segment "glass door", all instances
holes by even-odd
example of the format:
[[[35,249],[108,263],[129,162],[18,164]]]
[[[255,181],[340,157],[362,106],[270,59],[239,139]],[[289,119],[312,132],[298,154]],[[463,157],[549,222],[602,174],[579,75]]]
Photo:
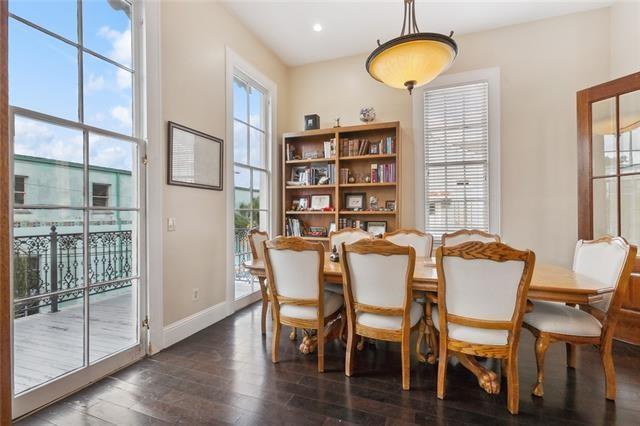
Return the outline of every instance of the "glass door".
[[[259,283],[242,266],[243,262],[251,259],[251,251],[248,239],[249,230],[254,229],[270,232],[271,209],[270,204],[270,176],[268,143],[269,139],[268,122],[268,92],[247,77],[238,73],[233,78],[233,120],[234,126],[233,139],[234,161],[234,234],[235,300],[243,299],[259,291]]]
[[[137,77],[132,39],[133,5],[123,0],[79,1],[66,0],[55,2],[9,1],[9,80],[12,134],[13,201],[12,205],[13,369],[14,416],[19,416],[83,386],[144,355],[144,337],[141,326],[144,309],[144,212],[142,208],[145,169],[140,166],[144,153],[138,109]]]

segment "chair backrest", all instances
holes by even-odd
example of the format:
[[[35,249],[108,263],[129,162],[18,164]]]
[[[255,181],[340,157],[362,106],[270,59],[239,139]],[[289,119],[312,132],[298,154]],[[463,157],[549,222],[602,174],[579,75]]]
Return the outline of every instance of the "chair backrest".
[[[373,307],[375,313],[391,315],[401,315],[408,312],[412,298],[412,293],[411,289],[415,263],[415,250],[410,246],[399,246],[385,240],[361,240],[351,244],[342,243],[342,251],[341,262],[345,287],[345,298],[348,309],[366,311]]]
[[[436,252],[436,261],[438,272],[438,299],[440,324],[454,323],[478,328],[510,330],[510,344],[514,336],[518,335],[526,305],[526,298],[535,262],[534,252],[517,250],[501,243],[468,242],[459,245],[439,247]]]
[[[383,238],[397,245],[404,246],[410,246],[414,248],[417,257],[432,257],[433,237],[431,234],[422,232],[418,230],[404,228],[396,231],[385,233]]]
[[[283,303],[287,300],[293,301],[298,300],[315,301],[322,300],[321,296],[323,288],[324,246],[319,243],[308,242],[299,237],[285,237],[281,236],[272,240],[263,242],[266,269],[270,290],[277,303]]]
[[[485,243],[496,242],[501,242],[500,236],[479,230],[471,229],[464,229],[451,233],[446,233],[442,235],[441,242],[442,246],[453,246],[467,242],[476,241]]]
[[[263,242],[269,239],[268,233],[265,231],[261,231],[256,229],[252,229],[249,233],[248,238],[252,254],[253,260],[264,260]]]
[[[613,309],[619,309],[626,290],[637,251],[637,246],[629,245],[623,237],[604,236],[595,240],[579,240],[576,245],[573,266],[574,272],[581,274],[600,282],[611,286],[616,289],[613,294],[606,298],[603,303],[597,303],[593,305],[606,313]]]
[[[334,231],[329,234],[329,249],[333,250],[334,245],[340,252],[342,243],[351,244],[360,240],[365,239],[371,239],[371,235],[367,232],[361,229],[357,228],[346,228],[338,231]]]

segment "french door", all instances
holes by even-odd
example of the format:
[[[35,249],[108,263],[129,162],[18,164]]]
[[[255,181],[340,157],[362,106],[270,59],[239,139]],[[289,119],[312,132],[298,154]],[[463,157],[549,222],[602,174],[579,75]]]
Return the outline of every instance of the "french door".
[[[13,181],[12,220],[12,285],[13,325],[12,329],[14,418],[77,389],[143,356],[146,348],[142,320],[145,315],[145,276],[144,165],[145,146],[140,119],[140,98],[134,18],[139,11],[135,5],[125,0],[76,1],[65,0],[56,2],[9,1],[9,91]]]
[[[592,239],[606,234],[623,236],[631,244],[640,245],[640,73],[636,73],[580,91],[577,95],[578,133],[578,228],[579,238]],[[640,336],[637,331],[640,327],[640,256],[636,260],[616,331],[616,337],[640,345]]]

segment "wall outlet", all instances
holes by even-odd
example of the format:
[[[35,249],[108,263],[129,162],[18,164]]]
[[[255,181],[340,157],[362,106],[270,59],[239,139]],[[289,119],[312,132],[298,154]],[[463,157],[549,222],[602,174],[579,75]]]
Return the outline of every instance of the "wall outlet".
[[[199,300],[199,294],[200,296],[199,289],[200,288],[193,288],[192,300],[195,301]]]
[[[172,232],[176,230],[176,219],[171,217],[169,217],[167,223],[167,227],[169,232]]]

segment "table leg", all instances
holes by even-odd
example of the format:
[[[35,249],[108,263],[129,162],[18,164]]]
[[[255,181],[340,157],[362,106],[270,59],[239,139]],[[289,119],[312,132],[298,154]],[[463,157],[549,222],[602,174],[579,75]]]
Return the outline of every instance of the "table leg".
[[[342,321],[340,317],[326,325],[324,330],[321,331],[324,333],[325,339],[325,343],[335,339],[340,337],[342,329]],[[300,345],[299,349],[301,353],[306,354],[312,353],[316,350],[317,346],[317,333],[312,335],[311,333],[306,330],[303,330],[304,335],[302,343]]]
[[[478,380],[478,383],[480,387],[490,394],[498,394],[500,391],[500,381],[496,373],[483,367],[473,356],[455,352],[455,355],[464,367],[468,369],[471,373],[475,375]]]

